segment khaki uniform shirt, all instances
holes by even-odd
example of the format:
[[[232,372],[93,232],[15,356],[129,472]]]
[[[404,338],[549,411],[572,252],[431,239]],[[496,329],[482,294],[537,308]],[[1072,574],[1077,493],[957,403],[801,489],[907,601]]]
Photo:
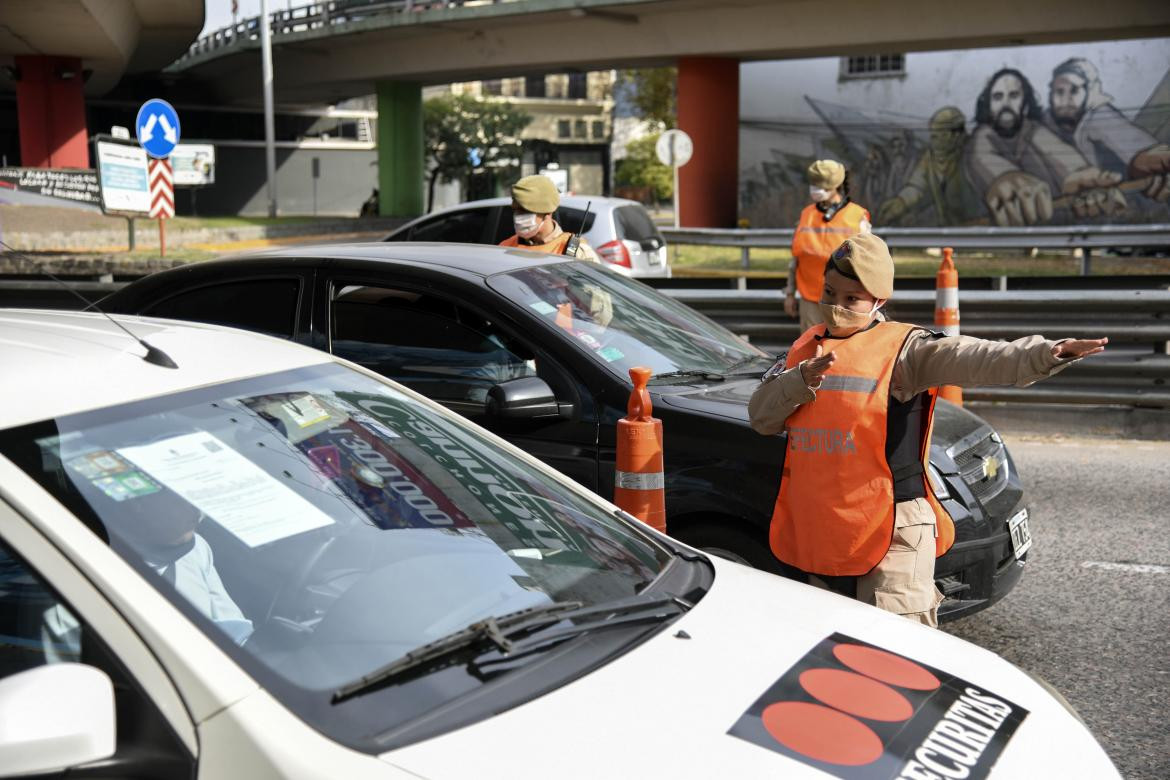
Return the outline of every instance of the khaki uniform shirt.
[[[902,403],[930,388],[946,385],[965,386],[994,385],[1011,385],[1025,387],[1056,373],[1075,360],[1063,360],[1053,357],[1052,350],[1060,341],[1047,340],[1037,335],[1006,342],[985,340],[966,336],[936,337],[927,329],[911,332],[897,359],[891,380],[891,396]],[[760,434],[769,435],[782,433],[787,419],[799,406],[815,400],[816,390],[807,386],[798,365],[768,378],[754,391],[748,407],[751,427]]]

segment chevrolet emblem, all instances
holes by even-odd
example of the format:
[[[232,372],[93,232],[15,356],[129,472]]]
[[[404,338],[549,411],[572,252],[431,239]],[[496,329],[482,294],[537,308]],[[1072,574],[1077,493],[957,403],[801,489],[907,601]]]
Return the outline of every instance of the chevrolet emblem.
[[[983,479],[992,479],[997,475],[999,466],[998,462],[993,455],[992,457],[981,457],[983,475]]]

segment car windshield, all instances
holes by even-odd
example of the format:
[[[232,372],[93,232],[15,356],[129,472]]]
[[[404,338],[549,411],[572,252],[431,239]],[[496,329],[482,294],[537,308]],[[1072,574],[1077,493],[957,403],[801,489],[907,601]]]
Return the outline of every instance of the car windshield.
[[[550,325],[561,330],[613,373],[626,380],[630,367],[647,366],[656,374],[679,372],[722,373],[766,366],[769,356],[708,318],[639,282],[610,271],[595,263],[574,262],[526,268],[489,277],[488,286],[518,305],[535,313]]]
[[[329,364],[204,388],[0,432],[0,450],[52,493],[268,688],[327,732],[352,727],[365,736],[413,709],[425,711],[466,690],[458,684],[395,700],[376,721],[350,724],[327,703],[330,692],[420,647],[482,619],[560,602],[600,605],[640,594],[662,574],[673,554],[599,503],[490,441],[478,429],[416,397],[346,367]]]

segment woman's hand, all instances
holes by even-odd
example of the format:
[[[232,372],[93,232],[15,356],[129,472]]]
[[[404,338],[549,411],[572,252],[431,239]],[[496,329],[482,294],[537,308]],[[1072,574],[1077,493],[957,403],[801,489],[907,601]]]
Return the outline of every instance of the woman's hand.
[[[814,389],[819,388],[824,376],[837,358],[833,352],[824,355],[822,346],[818,344],[814,357],[803,361],[800,365],[801,374],[809,388]]]
[[[1061,342],[1053,347],[1052,353],[1055,358],[1062,360],[1067,360],[1085,357],[1102,352],[1108,342],[1108,338],[1100,339],[1072,339]]]

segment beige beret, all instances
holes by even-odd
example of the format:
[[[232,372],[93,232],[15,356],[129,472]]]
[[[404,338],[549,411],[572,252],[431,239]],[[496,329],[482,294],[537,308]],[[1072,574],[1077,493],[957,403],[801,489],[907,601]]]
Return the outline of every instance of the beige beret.
[[[812,185],[831,190],[836,189],[844,182],[846,170],[843,164],[833,160],[816,160],[807,170],[808,181]]]
[[[556,186],[549,177],[541,175],[530,175],[519,180],[512,188],[512,195],[514,202],[527,211],[538,214],[549,214],[555,211],[559,205],[559,195]]]
[[[879,299],[889,299],[893,294],[894,264],[887,246],[883,240],[871,233],[861,233],[848,239],[832,253],[827,270],[834,269],[846,276],[857,279],[870,294]]]

